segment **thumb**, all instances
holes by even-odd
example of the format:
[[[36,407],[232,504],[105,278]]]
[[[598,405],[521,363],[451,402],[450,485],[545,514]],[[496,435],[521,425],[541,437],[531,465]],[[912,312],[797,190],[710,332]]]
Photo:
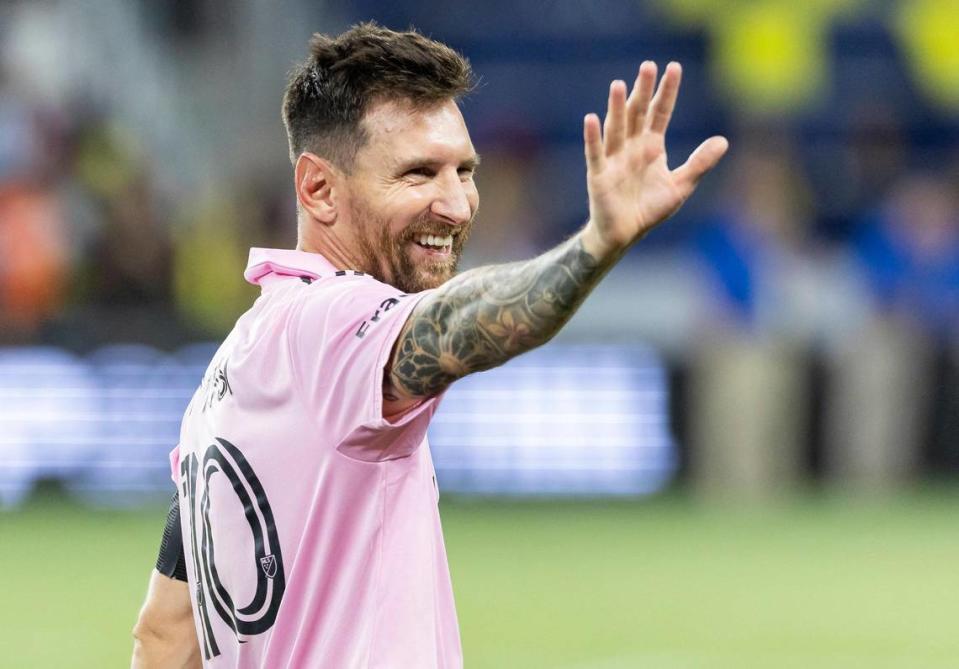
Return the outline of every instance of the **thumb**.
[[[695,188],[702,177],[716,166],[728,149],[729,144],[726,138],[721,136],[713,136],[705,141],[696,148],[684,164],[674,170],[673,174],[679,188],[688,196]]]

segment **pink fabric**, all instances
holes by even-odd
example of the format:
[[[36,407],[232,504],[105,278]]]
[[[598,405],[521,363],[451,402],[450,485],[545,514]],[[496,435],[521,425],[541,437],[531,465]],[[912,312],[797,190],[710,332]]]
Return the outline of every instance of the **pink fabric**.
[[[337,272],[322,256],[295,251],[252,249],[245,277],[262,286],[262,295],[242,318],[217,352],[184,417],[179,448],[170,458],[180,493],[182,527],[198,637],[209,667],[418,668],[462,666],[462,652],[438,510],[438,493],[425,431],[439,398],[421,403],[391,423],[381,416],[383,370],[402,325],[423,293],[408,296],[367,276]]]

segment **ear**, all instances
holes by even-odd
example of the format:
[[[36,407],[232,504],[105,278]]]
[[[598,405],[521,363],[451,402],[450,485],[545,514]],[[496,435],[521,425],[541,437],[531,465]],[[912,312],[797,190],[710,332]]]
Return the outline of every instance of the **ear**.
[[[312,153],[304,152],[297,159],[294,172],[295,189],[298,201],[301,207],[322,224],[331,225],[336,222],[338,213],[338,192],[342,184],[343,175],[328,161]]]

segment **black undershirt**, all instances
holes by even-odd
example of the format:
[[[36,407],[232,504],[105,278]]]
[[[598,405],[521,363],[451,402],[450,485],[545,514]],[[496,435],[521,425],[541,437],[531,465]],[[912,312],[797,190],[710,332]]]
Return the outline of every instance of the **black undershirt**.
[[[159,573],[177,580],[187,581],[187,576],[182,541],[178,495],[174,493],[169,511],[160,546],[159,553],[156,564],[156,568]]]

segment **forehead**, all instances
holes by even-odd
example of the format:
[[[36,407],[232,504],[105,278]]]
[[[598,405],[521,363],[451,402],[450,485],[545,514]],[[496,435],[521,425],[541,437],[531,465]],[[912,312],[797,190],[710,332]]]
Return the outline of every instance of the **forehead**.
[[[412,154],[420,155],[431,160],[456,162],[472,158],[475,153],[465,122],[457,104],[451,100],[424,108],[416,108],[407,102],[386,101],[374,104],[362,120],[368,135],[368,141],[356,156],[359,163],[374,160],[378,163],[396,164],[409,159]]]

